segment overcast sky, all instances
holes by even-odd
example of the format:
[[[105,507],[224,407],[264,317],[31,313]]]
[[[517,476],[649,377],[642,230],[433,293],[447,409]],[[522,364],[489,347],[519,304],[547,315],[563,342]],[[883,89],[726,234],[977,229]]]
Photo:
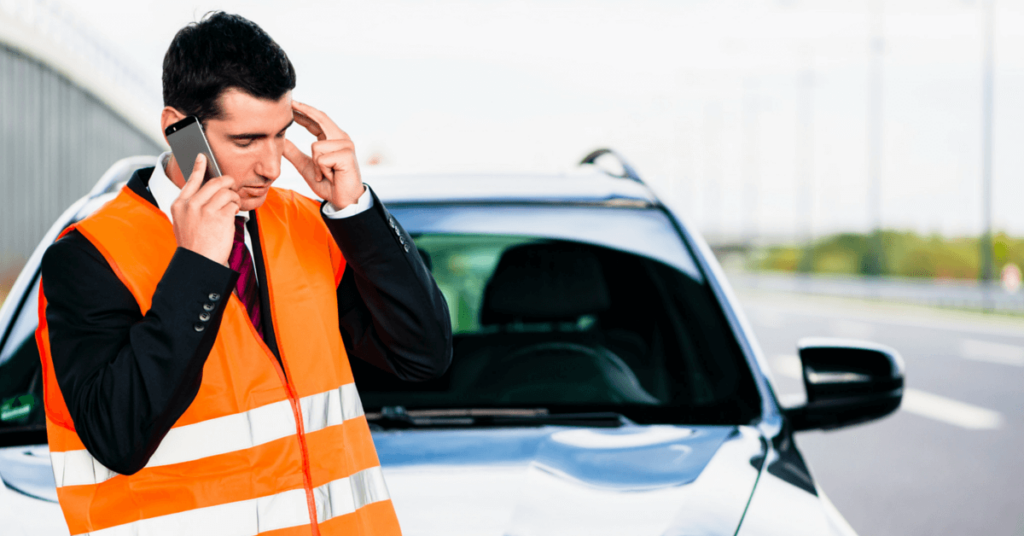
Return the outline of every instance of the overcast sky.
[[[815,1],[670,1],[552,0],[312,2],[95,0],[67,6],[159,89],[160,64],[169,40],[180,27],[214,8],[239,13],[260,24],[287,52],[299,71],[295,96],[325,111],[353,136],[362,160],[379,153],[389,168],[437,171],[557,171],[570,167],[592,148],[609,146],[625,154],[655,188],[707,234],[755,232],[778,237],[800,236],[810,216],[814,233],[868,229],[867,120],[870,13],[880,5],[884,16],[884,144],[882,210],[884,226],[955,235],[979,232],[981,225],[981,115],[982,3],[959,0]],[[996,34],[994,188],[996,228],[1024,235],[1024,212],[1017,207],[1024,196],[1024,86],[1024,1],[996,0]],[[810,101],[807,123],[800,123],[800,103]],[[801,179],[801,164],[813,170],[811,183]],[[810,136],[801,136],[801,124],[812,125]]]

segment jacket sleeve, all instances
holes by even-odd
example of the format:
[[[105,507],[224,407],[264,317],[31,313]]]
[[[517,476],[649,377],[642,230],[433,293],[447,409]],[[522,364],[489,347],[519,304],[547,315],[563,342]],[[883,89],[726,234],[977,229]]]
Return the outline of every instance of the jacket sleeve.
[[[94,246],[78,232],[72,232],[48,248],[40,266],[54,372],[79,437],[90,453],[107,468],[122,474],[132,474],[143,468],[167,432],[193,401],[200,386],[203,366],[214,342],[222,318],[223,308],[238,277],[236,272],[193,252],[178,248],[154,293],[151,309],[143,316],[135,299]],[[208,320],[202,321],[199,315],[212,306]]]
[[[424,381],[442,376],[451,363],[452,351],[451,323],[446,301],[410,237],[373,193],[373,206],[368,210],[344,219],[323,218],[348,263],[337,290],[338,296],[340,329],[348,353],[408,381]]]

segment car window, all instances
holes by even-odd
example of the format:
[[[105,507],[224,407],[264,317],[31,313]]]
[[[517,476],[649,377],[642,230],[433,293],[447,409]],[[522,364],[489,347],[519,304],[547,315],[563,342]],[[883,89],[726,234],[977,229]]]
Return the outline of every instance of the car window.
[[[418,233],[469,233],[489,235],[536,236],[587,243],[634,253],[660,261],[675,267],[697,281],[702,281],[703,277],[667,215],[659,209],[607,206],[575,206],[534,204],[528,205],[398,206],[390,207],[408,231]]]
[[[38,277],[15,313],[13,322],[0,350],[0,446],[20,441],[11,437],[32,431],[41,431],[45,423],[43,406],[40,358],[35,339],[35,331],[38,324]],[[17,299],[14,295],[7,299]]]
[[[353,369],[368,412],[387,406],[414,408],[529,407],[620,411],[639,422],[749,422],[758,416],[759,399],[751,374],[714,298],[681,240],[660,211],[587,207],[513,207],[521,210],[502,210],[499,219],[485,206],[391,209],[415,239],[448,303],[455,335],[453,367],[440,379],[422,383],[404,383],[353,358]],[[0,351],[0,444],[25,441],[26,433],[41,440],[44,423],[39,357],[34,335],[37,324],[38,276],[17,311]],[[525,234],[542,227],[546,233]],[[594,229],[616,230],[603,235]]]
[[[400,405],[403,409],[482,408],[546,408],[559,411],[616,411],[638,422],[704,423],[747,423],[759,416],[759,398],[751,373],[715,299],[675,230],[645,234],[628,244],[580,230],[578,240],[566,240],[574,231],[565,227],[590,224],[598,218],[574,218],[573,210],[599,216],[599,207],[528,207],[560,221],[561,229],[549,225],[544,234],[522,235],[521,219],[510,219],[505,228],[478,212],[481,207],[418,207],[413,219],[401,208],[391,210],[414,238],[449,306],[454,336],[452,367],[442,378],[422,383],[405,383],[353,358],[353,370],[367,412]],[[636,243],[653,236],[662,241],[675,233],[671,262],[666,262],[665,248],[656,256]],[[634,225],[638,211],[611,210],[604,214],[603,228]],[[474,225],[477,216],[489,221],[489,225]],[[617,231],[618,236],[629,236],[629,228]]]

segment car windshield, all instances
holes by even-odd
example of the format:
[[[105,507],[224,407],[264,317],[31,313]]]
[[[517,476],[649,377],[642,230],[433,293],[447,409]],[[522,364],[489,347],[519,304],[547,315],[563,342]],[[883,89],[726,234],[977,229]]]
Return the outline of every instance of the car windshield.
[[[390,209],[412,235],[449,305],[454,335],[453,364],[442,378],[422,383],[404,383],[356,359],[351,360],[362,399],[371,420],[399,411],[423,415],[463,415],[458,410],[543,410],[548,414],[615,412],[637,422],[704,423],[748,423],[759,415],[759,400],[751,373],[716,301],[670,218],[660,209],[593,206],[524,205],[514,206],[396,206]]]
[[[667,214],[655,209],[583,206],[474,206],[395,206],[390,209],[414,237],[449,305],[454,333],[453,364],[441,379],[420,383],[405,383],[355,358],[351,361],[364,405],[371,417],[399,407],[410,414],[486,410],[510,417],[542,414],[624,415],[637,422],[706,423],[747,423],[759,416],[760,401],[750,371],[716,301]],[[0,341],[0,445],[43,442],[44,419],[39,355],[34,335],[37,324],[38,278],[22,296],[10,296],[15,313]]]

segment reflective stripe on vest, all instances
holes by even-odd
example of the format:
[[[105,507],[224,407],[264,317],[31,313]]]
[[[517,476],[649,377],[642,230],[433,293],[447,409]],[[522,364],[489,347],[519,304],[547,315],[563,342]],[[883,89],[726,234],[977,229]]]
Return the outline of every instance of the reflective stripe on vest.
[[[194,401],[165,436],[144,468],[132,475],[115,474],[93,458],[79,439],[52,371],[44,294],[40,292],[40,324],[37,334],[43,367],[47,428],[58,498],[72,534],[256,534],[284,528],[287,534],[400,534],[338,327],[336,287],[346,264],[321,218],[318,203],[272,187],[256,216],[270,302],[269,310],[281,356],[280,363],[255,332],[243,306],[233,294],[221,302],[225,309],[215,343],[205,363],[200,387]],[[75,227],[97,248],[146,314],[157,286],[177,248],[171,224],[159,210],[124,187],[120,195]]]
[[[181,463],[253,447],[295,434],[295,424],[289,401],[280,401],[244,412],[170,429],[145,467],[149,468]],[[355,385],[350,382],[337,389],[305,397],[300,402],[306,434],[364,415]],[[56,487],[99,484],[117,475],[92,457],[85,448],[62,452],[50,451]]]
[[[90,536],[179,536],[186,533],[190,536],[255,536],[263,532],[307,525],[306,495],[304,489],[296,489],[261,498],[229,503],[152,518],[91,532]],[[365,506],[390,499],[380,467],[374,467],[323,485],[314,489],[319,524],[343,515],[352,514]]]

